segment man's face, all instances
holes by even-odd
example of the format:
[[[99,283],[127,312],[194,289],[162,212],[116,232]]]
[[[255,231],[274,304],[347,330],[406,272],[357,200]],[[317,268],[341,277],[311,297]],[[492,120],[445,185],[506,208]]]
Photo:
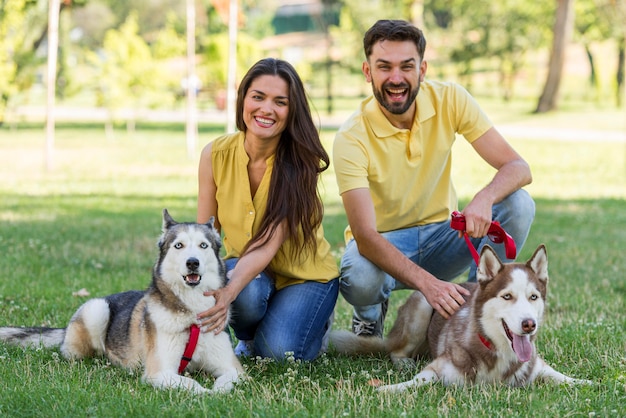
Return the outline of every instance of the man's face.
[[[367,61],[363,63],[363,72],[367,81],[372,83],[373,93],[380,105],[390,113],[396,115],[402,115],[414,108],[415,99],[417,95],[427,67],[426,62],[421,59],[413,42],[409,41],[389,41],[385,40],[377,43],[373,46],[371,55]]]

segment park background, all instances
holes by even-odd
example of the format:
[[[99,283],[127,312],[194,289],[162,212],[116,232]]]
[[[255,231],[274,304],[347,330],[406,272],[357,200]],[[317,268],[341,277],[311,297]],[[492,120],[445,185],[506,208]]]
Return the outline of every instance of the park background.
[[[117,369],[99,358],[74,365],[60,358],[57,352],[0,346],[0,415],[14,416],[450,416],[626,416],[626,310],[624,304],[626,260],[622,252],[626,242],[626,109],[624,105],[624,43],[626,8],[625,0],[493,1],[440,0],[408,1],[242,1],[237,4],[235,81],[260,57],[275,56],[291,60],[305,81],[324,143],[330,152],[334,131],[370,90],[360,73],[363,32],[378,18],[407,18],[425,29],[429,78],[456,81],[469,89],[503,133],[532,166],[534,181],[527,189],[537,200],[537,218],[520,259],[524,261],[541,242],[548,246],[551,280],[545,325],[538,338],[538,351],[561,372],[597,382],[589,388],[537,385],[526,390],[497,387],[458,388],[428,387],[401,396],[377,394],[367,383],[373,378],[395,382],[412,377],[413,371],[397,372],[384,357],[350,359],[328,354],[311,363],[276,364],[252,359],[243,362],[251,378],[229,396],[199,398],[181,392],[158,392],[140,383],[140,375]],[[4,0],[0,17],[0,249],[0,318],[2,324],[64,326],[84,298],[148,286],[164,206],[179,220],[195,220],[197,159],[202,146],[227,130],[233,113],[229,107],[229,50],[233,36],[228,1],[80,0],[60,2],[53,114],[48,101],[48,0]],[[463,204],[493,175],[461,139],[454,148],[454,177]],[[325,228],[338,260],[343,250],[342,232],[346,222],[331,167],[323,176],[320,189],[325,203]],[[187,5],[194,8],[193,73],[189,73]],[[351,312],[340,296],[335,327],[348,328]],[[407,293],[401,292],[393,298],[386,330]],[[194,93],[194,124],[189,124],[189,93]],[[200,382],[211,387],[212,377],[199,375]],[[197,89],[186,90],[190,78]],[[53,122],[53,142],[47,128]]]

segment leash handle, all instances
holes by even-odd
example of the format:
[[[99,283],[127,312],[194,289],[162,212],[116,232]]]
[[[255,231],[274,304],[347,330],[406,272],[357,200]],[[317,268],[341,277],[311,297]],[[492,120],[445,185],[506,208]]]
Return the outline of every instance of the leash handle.
[[[516,255],[516,246],[513,239],[500,225],[498,221],[493,221],[488,231],[488,236],[491,241],[495,243],[504,243],[506,255],[507,259],[515,259]],[[476,264],[479,265],[479,254],[471,242],[466,230],[466,224],[464,215],[457,211],[451,213],[451,220],[450,224],[451,228],[462,232],[468,247]]]

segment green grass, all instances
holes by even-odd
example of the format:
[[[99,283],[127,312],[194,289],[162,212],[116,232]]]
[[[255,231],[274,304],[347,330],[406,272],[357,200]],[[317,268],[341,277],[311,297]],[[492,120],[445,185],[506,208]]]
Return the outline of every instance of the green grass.
[[[537,200],[537,217],[521,259],[526,259],[540,242],[547,245],[550,263],[550,287],[545,324],[537,341],[541,355],[560,372],[597,382],[591,387],[578,387],[538,385],[522,389],[488,386],[465,388],[426,387],[403,395],[378,394],[367,384],[372,377],[395,383],[412,377],[413,371],[395,371],[388,359],[376,357],[349,358],[328,354],[313,362],[280,364],[264,361],[244,360],[249,379],[227,396],[198,397],[180,391],[156,391],[140,382],[140,374],[113,367],[101,358],[70,364],[55,350],[26,350],[0,344],[0,415],[21,417],[114,416],[352,416],[497,416],[593,416],[622,417],[626,415],[626,310],[624,304],[626,289],[626,234],[626,143],[552,141],[548,138],[511,140],[533,167],[534,183],[527,188]],[[121,130],[108,141],[100,125],[64,125],[57,131],[53,171],[44,170],[44,130],[40,126],[0,130],[0,324],[63,326],[85,298],[72,295],[84,287],[93,297],[148,286],[163,209],[167,207],[176,220],[195,220],[197,159],[188,159],[181,125],[141,125],[133,135]],[[463,202],[487,181],[492,172],[481,164],[462,141],[454,152],[457,186]],[[331,170],[324,175],[323,193],[326,207],[325,229],[339,259],[343,249],[342,233],[346,222]],[[351,311],[341,296],[336,311],[336,328],[348,328]],[[222,132],[221,127],[202,126],[198,148]],[[395,293],[386,326],[389,330],[397,309],[409,292]],[[578,118],[561,113],[553,116],[556,126],[578,126]],[[195,376],[205,386],[212,386],[212,377],[200,374]],[[514,122],[531,123],[536,120],[527,115],[518,117]],[[330,145],[333,132],[324,132],[324,140]],[[551,126],[543,115],[539,121],[542,126]]]

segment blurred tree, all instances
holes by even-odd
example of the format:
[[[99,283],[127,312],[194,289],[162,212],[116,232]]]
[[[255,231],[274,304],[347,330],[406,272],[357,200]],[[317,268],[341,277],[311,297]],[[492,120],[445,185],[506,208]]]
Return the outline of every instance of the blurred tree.
[[[558,107],[558,96],[563,68],[565,59],[565,50],[571,37],[574,22],[573,17],[574,0],[557,0],[557,5],[553,33],[553,43],[548,66],[548,73],[544,88],[537,105],[535,113],[542,113],[554,110]]]
[[[576,38],[584,47],[589,61],[590,71],[589,84],[596,100],[600,100],[600,82],[592,47],[593,44],[613,39],[617,47],[617,65],[615,77],[616,98],[617,106],[621,105],[623,91],[624,59],[624,42],[626,27],[626,0],[578,0],[575,4],[575,32]]]
[[[101,55],[91,53],[91,63],[99,69],[97,92],[97,104],[108,109],[110,116],[106,126],[108,134],[112,133],[113,123],[119,115],[126,120],[128,129],[132,131],[134,127],[135,115],[133,109],[139,109],[149,107],[151,94],[158,91],[157,85],[161,83],[162,79],[155,64],[149,46],[139,35],[139,31],[136,14],[130,13],[126,21],[117,29],[111,29],[106,32]],[[124,114],[120,115],[115,114],[124,108]]]
[[[155,59],[167,59],[184,56],[186,52],[186,40],[184,35],[177,32],[176,29],[179,19],[174,13],[169,12],[166,21],[165,27],[158,31],[152,47]]]
[[[439,39],[438,52],[448,55],[459,68],[458,72],[467,88],[472,89],[472,75],[483,70],[490,71],[493,64],[497,70],[504,100],[510,100],[514,94],[514,80],[524,65],[526,52],[542,45],[546,42],[548,34],[546,17],[552,14],[551,4],[544,2],[520,2],[516,0],[502,0],[498,2],[459,0],[425,0],[425,23],[431,27],[433,38]]]
[[[109,6],[104,0],[89,0],[84,7],[74,9],[72,15],[72,20],[73,30],[78,32],[79,40],[79,44],[89,49],[95,49],[101,47],[103,42],[104,36],[107,30],[113,28],[117,22],[117,18]]]
[[[339,65],[352,73],[361,74],[362,63],[365,58],[363,54],[363,36],[377,19],[400,19],[411,20],[406,6],[407,1],[398,2],[390,0],[343,0],[343,6],[340,13],[339,26],[330,28],[332,43],[339,51],[340,60]]]
[[[210,34],[202,37],[200,41],[202,45],[202,63],[198,72],[200,78],[206,90],[216,101],[218,108],[222,108],[226,104],[221,102],[225,99],[225,92],[228,70],[227,66],[228,62],[229,42],[228,33]],[[258,40],[244,32],[239,32],[237,39],[237,74],[243,74],[257,61],[262,58],[262,52],[258,47]]]
[[[608,27],[602,20],[596,8],[596,0],[579,0],[575,2],[575,39],[579,41],[583,46],[586,52],[589,61],[590,71],[589,84],[594,94],[598,94],[599,84],[593,53],[591,47],[594,42],[606,39],[607,35]]]
[[[174,13],[181,18],[183,23],[186,13],[184,1],[176,0],[99,0],[108,5],[117,19],[116,26],[127,20],[131,14],[134,14],[138,27],[138,34],[151,42],[154,35],[162,28],[166,26],[167,17],[170,12]],[[180,29],[184,32],[184,25]]]
[[[605,0],[607,4],[606,7],[601,7],[600,12],[604,18],[611,22],[611,37],[615,40],[617,49],[617,63],[615,75],[616,105],[622,107],[624,98],[624,79],[626,60],[626,0]]]
[[[2,0],[0,18],[0,125],[4,124],[6,111],[10,100],[17,92],[26,90],[32,86],[36,79],[36,64],[40,64],[45,61],[41,56],[37,56],[36,52],[45,38],[47,31],[47,0]]]

